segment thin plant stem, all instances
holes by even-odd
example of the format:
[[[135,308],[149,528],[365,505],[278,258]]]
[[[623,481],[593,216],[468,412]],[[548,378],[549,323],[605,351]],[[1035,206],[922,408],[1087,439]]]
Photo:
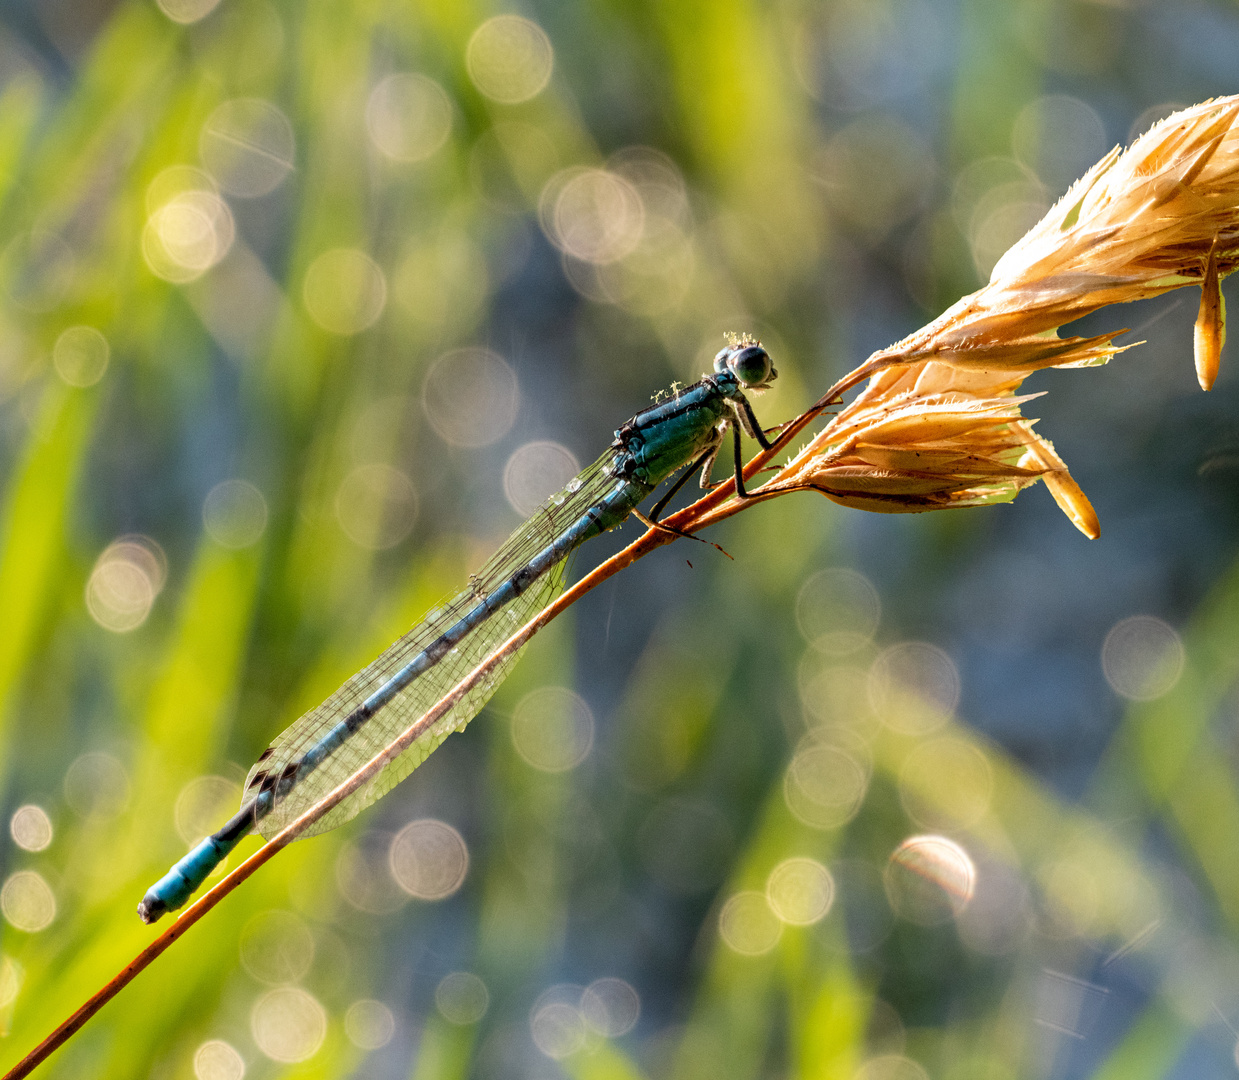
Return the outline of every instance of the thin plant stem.
[[[729,499],[735,489],[734,477],[722,483],[694,503],[664,520],[676,532],[656,525],[577,582],[510,637],[395,740],[208,890],[2,1078],[16,1080],[27,1076],[78,1031],[96,1013],[232,891],[411,745],[481,679],[527,643],[539,630],[591,590],[653,550],[724,519],[764,497],[759,487],[746,500]],[[760,452],[742,468],[746,480],[757,473],[844,392],[891,361],[876,356],[835,385],[814,406],[783,427],[770,450]]]
[[[108,982],[88,999],[4,1076],[3,1080],[18,1080],[28,1075],[71,1037],[138,975],[242,882],[295,838],[290,827],[257,851],[190,906],[153,941],[145,947]]]

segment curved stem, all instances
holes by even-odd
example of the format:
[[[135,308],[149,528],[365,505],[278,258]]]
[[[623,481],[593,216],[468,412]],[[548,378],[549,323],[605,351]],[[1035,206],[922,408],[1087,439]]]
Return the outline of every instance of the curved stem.
[[[302,833],[371,778],[451,709],[456,701],[569,606],[603,582],[653,550],[724,519],[763,499],[786,493],[789,489],[755,489],[746,500],[734,499],[735,477],[722,483],[694,503],[650,528],[633,542],[590,572],[510,637],[393,742],[221,880],[189,907],[118,973],[8,1072],[3,1080],[22,1079],[76,1033],[99,1010],[233,890]],[[893,361],[876,353],[874,358],[841,380],[809,409],[787,425],[768,450],[759,452],[741,470],[746,479],[756,474],[844,391]]]

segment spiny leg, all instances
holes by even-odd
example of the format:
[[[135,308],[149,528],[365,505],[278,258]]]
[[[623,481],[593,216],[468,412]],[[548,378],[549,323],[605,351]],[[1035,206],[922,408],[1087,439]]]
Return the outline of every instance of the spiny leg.
[[[731,420],[728,424],[732,432],[733,440],[734,474],[736,497],[741,500],[751,498],[744,486],[742,450],[740,424]],[[711,490],[719,485],[708,483],[708,472],[703,471],[702,478],[702,487]],[[718,449],[716,446],[711,453],[711,457],[705,468],[711,466]],[[767,443],[764,448],[769,449],[771,445]],[[765,442],[763,435],[761,442]]]
[[[700,460],[701,469],[700,474],[700,486],[702,490],[710,491],[716,485],[711,483],[710,478],[721,444],[721,433],[719,438]]]
[[[755,440],[764,451],[770,451],[775,447],[767,438],[757,419],[747,398],[741,395],[731,403],[735,416],[726,424],[731,428],[733,436],[734,474],[737,499],[746,499],[750,497],[745,489],[742,472],[743,466],[742,461],[741,426]],[[709,482],[709,472],[722,441],[720,437],[719,443],[713,447],[702,473],[701,486],[708,491],[715,486]]]
[[[773,445],[767,438],[755,415],[747,398],[741,395],[733,402],[733,406],[740,421],[749,435],[757,441],[762,450],[768,451],[773,449]]]
[[[704,461],[708,469],[718,448],[713,448],[707,450],[692,463],[684,469],[680,476],[659,501],[655,504],[648,517],[656,523],[662,511],[687,480]]]
[[[682,531],[659,521],[658,517],[670,500],[696,471],[701,465],[703,481],[702,486],[706,486],[705,479],[718,452],[718,445],[714,444],[684,469],[680,476],[653,508],[648,517],[635,507],[632,512],[635,517],[649,528],[654,528],[682,538],[693,539],[714,547],[728,557],[733,558],[721,546],[693,534]]]
[[[737,499],[743,500],[751,498],[747,492],[744,485],[741,435],[739,425],[732,423],[733,441],[735,493]],[[764,441],[764,434],[760,441]]]
[[[639,510],[633,509],[630,513],[649,528],[656,529],[674,536],[698,541],[713,547],[730,559],[734,559],[727,551],[718,544],[658,521],[652,520]]]

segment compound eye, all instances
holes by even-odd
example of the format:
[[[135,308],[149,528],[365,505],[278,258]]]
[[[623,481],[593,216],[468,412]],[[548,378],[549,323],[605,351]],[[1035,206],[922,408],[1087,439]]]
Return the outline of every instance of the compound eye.
[[[741,383],[747,387],[764,387],[774,375],[771,359],[765,349],[757,345],[752,345],[734,351],[726,361],[727,366]]]

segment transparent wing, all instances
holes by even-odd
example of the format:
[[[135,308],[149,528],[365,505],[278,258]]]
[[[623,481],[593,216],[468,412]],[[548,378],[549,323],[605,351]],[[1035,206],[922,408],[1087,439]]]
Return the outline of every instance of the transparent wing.
[[[609,471],[615,455],[610,450],[532,514],[470,580],[470,586],[433,611],[327,699],[284,730],[248,775],[243,802],[257,795],[261,781],[255,774],[276,772],[299,759],[345,717],[479,603],[483,597],[503,584],[618,483]],[[316,768],[298,782],[257,825],[262,836],[270,838],[340,784],[410,726],[516,630],[547,605],[563,586],[562,561],[522,594],[472,631],[442,660],[405,687]],[[507,675],[519,651],[468,692],[452,709],[371,781],[310,827],[304,835],[316,835],[345,823],[396,785],[425,760],[452,730],[463,730]]]

